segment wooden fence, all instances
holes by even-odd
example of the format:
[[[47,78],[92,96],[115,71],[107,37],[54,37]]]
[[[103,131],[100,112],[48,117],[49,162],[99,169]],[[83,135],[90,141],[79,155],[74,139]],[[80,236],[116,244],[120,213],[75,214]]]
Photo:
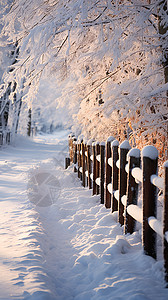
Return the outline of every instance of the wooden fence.
[[[158,234],[162,237],[163,242],[164,267],[166,286],[168,288],[168,160],[164,165],[164,179],[158,176],[158,150],[153,146],[145,146],[141,153],[137,148],[131,148],[127,140],[119,145],[119,142],[110,136],[105,143],[94,142],[91,140],[86,143],[81,137],[77,139],[71,135],[69,137],[69,149],[70,157],[66,159],[66,169],[70,164],[74,164],[74,172],[77,172],[78,176],[82,182],[83,186],[92,189],[92,195],[100,195],[100,201],[107,208],[111,208],[112,212],[118,211],[118,221],[124,228],[124,233],[134,233],[136,222],[142,223],[142,244],[145,254],[151,256],[156,259],[157,255],[156,239]],[[163,225],[157,218],[157,201],[158,189],[162,190],[164,199],[163,216]],[[142,209],[137,205],[138,195],[138,189],[139,183],[142,183]]]

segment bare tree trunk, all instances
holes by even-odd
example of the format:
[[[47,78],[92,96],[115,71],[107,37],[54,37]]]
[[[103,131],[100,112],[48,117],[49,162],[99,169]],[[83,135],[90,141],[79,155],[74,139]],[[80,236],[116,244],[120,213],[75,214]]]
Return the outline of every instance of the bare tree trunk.
[[[16,119],[15,134],[17,134],[18,127],[19,123],[19,119],[21,110],[22,103],[22,99],[20,99],[17,103],[17,108]]]
[[[29,109],[28,114],[28,122],[27,135],[30,136],[31,134],[31,109]]]

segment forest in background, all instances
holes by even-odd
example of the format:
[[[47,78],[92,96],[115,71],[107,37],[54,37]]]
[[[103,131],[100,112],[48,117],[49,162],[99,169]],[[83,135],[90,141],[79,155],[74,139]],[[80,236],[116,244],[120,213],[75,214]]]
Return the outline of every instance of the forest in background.
[[[64,126],[71,127],[76,136],[81,133],[88,139],[95,137],[100,140],[104,140],[112,135],[121,141],[128,138],[132,146],[136,146],[141,149],[144,145],[153,144],[159,149],[160,160],[168,158],[167,132],[168,110],[167,94],[168,86],[168,19],[167,0],[103,0],[99,1],[87,0],[58,0],[6,0],[0,2],[0,123],[1,131],[4,135],[10,131],[13,140],[17,132],[27,132],[28,112],[32,111],[32,121],[36,122],[37,114],[39,108],[44,120],[55,127],[59,122],[60,118]],[[45,81],[44,88],[48,90],[48,95],[38,97],[41,86]],[[52,92],[52,98],[49,94],[50,87]],[[59,117],[55,117],[58,112]]]

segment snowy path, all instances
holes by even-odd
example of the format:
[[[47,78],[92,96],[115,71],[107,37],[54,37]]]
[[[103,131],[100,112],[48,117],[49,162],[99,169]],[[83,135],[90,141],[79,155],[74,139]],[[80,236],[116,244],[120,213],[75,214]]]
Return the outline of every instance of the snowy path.
[[[99,203],[99,196],[91,197],[90,191],[81,187],[76,175],[70,170],[64,170],[63,165],[64,159],[67,149],[67,132],[59,132],[52,136],[40,136],[31,141],[19,138],[16,146],[1,149],[0,156],[0,172],[1,188],[0,211],[0,299],[64,300],[100,300],[109,299],[120,300],[125,299],[129,300],[168,299],[168,290],[164,288],[163,275],[163,260],[156,262],[151,258],[143,255],[141,247],[139,232],[125,238],[122,234],[122,229],[116,221],[116,214],[112,214]],[[52,205],[37,206],[30,201],[31,197],[27,193],[27,183],[33,175],[37,174],[39,170],[52,174],[59,184],[60,193]]]

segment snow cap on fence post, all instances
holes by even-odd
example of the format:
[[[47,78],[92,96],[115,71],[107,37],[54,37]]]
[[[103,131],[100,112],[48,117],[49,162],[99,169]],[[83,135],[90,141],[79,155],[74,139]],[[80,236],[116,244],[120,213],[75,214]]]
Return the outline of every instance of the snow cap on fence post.
[[[143,148],[142,153],[142,160],[143,180],[142,184],[143,198],[143,219],[142,238],[142,242],[145,254],[152,256],[154,258],[156,258],[156,234],[154,230],[149,226],[148,222],[148,218],[154,216],[152,217],[156,217],[157,211],[157,188],[151,182],[151,175],[156,174],[157,174],[158,170],[158,150],[153,146],[147,146]]]
[[[112,162],[112,194],[112,202],[111,200],[112,212],[119,210],[118,209],[118,202],[115,197],[114,194],[115,191],[118,190],[118,179],[119,171],[116,165],[116,163],[119,157],[118,150],[119,143],[118,140],[114,140],[111,144],[111,148]]]
[[[167,241],[166,237],[168,234],[168,162],[167,160],[164,164],[164,205],[163,222],[163,235],[164,239],[163,244],[164,250],[163,248],[164,258],[164,264],[165,276],[165,280],[167,284],[167,288],[168,286],[168,239]]]
[[[128,140],[126,140],[122,142],[119,147],[121,149],[126,149],[128,152],[131,148],[131,147]]]
[[[108,137],[108,139],[106,140],[106,144],[107,143],[114,141],[116,139],[112,136]]]
[[[158,158],[158,150],[156,149],[157,148],[151,145],[147,146],[145,146],[142,150],[142,157],[147,157],[151,159],[152,160],[154,160]]]
[[[111,142],[111,147],[113,147],[117,146],[118,148],[119,144],[119,141],[117,140],[115,140]]]
[[[124,221],[124,232],[125,234],[130,233],[132,234],[134,232],[136,223],[135,219],[130,216],[127,211],[127,206],[132,205],[137,205],[138,191],[138,185],[132,175],[132,169],[140,166],[140,150],[136,148],[132,148],[127,154],[128,166],[128,170],[127,189],[127,200],[125,216]]]
[[[133,148],[130,150],[129,151],[127,155],[127,161],[129,158],[130,157],[140,158],[140,150],[137,148]]]
[[[123,217],[124,211],[124,207],[121,200],[122,196],[126,195],[127,185],[127,173],[126,173],[125,169],[127,154],[131,147],[128,140],[126,140],[120,144],[119,149],[119,193],[118,210],[118,220],[121,225],[124,225],[124,215]]]

